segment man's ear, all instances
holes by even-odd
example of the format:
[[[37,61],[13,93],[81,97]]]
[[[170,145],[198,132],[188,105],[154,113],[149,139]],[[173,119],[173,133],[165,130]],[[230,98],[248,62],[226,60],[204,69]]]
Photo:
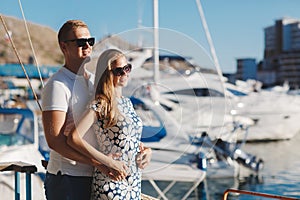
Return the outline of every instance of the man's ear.
[[[64,42],[60,42],[59,45],[62,51],[64,52],[66,49],[66,43]]]

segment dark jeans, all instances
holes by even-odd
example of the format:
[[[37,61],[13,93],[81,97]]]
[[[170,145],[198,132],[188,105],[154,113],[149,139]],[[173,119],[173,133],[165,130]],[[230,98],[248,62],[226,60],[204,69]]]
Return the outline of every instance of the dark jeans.
[[[45,182],[44,181],[45,192],[47,200],[90,200],[91,196],[91,189],[92,177],[75,176],[63,175],[59,172],[57,175],[51,174],[47,172]]]

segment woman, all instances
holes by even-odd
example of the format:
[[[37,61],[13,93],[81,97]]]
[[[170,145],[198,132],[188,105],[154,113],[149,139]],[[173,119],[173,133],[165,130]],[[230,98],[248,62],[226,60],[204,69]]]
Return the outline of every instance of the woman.
[[[127,63],[127,60],[124,54],[118,50],[110,49],[102,53],[98,60],[95,78],[95,98],[90,107],[89,111],[83,117],[74,131],[68,136],[68,142],[72,147],[84,152],[88,156],[92,155],[92,157],[107,166],[116,170],[122,174],[117,180],[114,180],[97,169],[94,172],[92,188],[93,192],[93,199],[140,199],[141,193],[141,172],[138,167],[137,160],[138,155],[145,150],[140,141],[142,130],[142,120],[137,116],[129,99],[122,96],[122,88],[127,85],[128,77],[131,70],[131,65]],[[85,143],[80,134],[85,133],[93,125],[100,151],[96,151]],[[108,155],[119,155],[114,157],[117,161],[116,165]]]

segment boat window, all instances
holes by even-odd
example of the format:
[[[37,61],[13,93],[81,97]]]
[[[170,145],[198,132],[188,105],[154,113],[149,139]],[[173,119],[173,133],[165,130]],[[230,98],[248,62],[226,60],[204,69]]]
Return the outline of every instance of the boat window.
[[[193,89],[191,88],[192,89],[188,89],[173,91],[167,92],[164,94],[169,94],[184,95],[195,96],[195,93]]]
[[[194,90],[194,91],[196,95],[196,96],[201,97],[224,97],[224,95],[220,92],[216,90],[205,88],[197,88],[195,89]]]
[[[15,134],[0,134],[0,149],[2,146],[6,146],[21,145],[30,144],[30,141],[29,141],[21,135]]]
[[[236,96],[247,96],[247,94],[240,91],[228,88],[227,89],[227,90]]]
[[[220,92],[216,90],[205,88],[192,88],[188,89],[174,91],[164,93],[166,94],[170,94],[183,95],[193,96],[202,97],[224,97],[223,93]]]
[[[22,145],[32,143],[34,140],[34,136],[33,132],[34,128],[33,120],[29,118],[24,117],[20,114],[9,114],[5,113],[7,114],[0,114],[0,122],[1,126],[0,131],[0,146]]]
[[[29,118],[25,117],[18,131],[19,132],[17,133],[21,135],[29,141],[33,143],[34,141],[34,122],[32,118]]]
[[[16,114],[0,114],[0,134],[7,134],[14,133],[16,132],[20,121],[21,121],[22,115]]]

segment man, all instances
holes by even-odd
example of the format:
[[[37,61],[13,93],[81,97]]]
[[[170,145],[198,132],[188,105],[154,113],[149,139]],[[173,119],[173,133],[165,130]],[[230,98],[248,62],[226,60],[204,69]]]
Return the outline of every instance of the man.
[[[95,159],[86,157],[67,145],[66,137],[73,128],[77,119],[84,111],[92,95],[93,87],[93,77],[86,79],[86,73],[82,66],[85,60],[88,59],[92,52],[92,48],[96,39],[91,37],[88,27],[83,21],[77,20],[68,20],[60,29],[58,35],[58,41],[61,49],[64,55],[65,65],[55,74],[49,79],[43,90],[42,97],[42,106],[43,110],[42,115],[45,135],[50,151],[50,156],[48,164],[46,177],[44,185],[47,200],[77,200],[90,199],[93,167],[97,167],[113,178],[124,178],[125,174],[108,168],[102,165]],[[151,150],[147,149],[143,154],[140,165],[143,169],[149,163],[151,155]],[[96,147],[96,140],[93,132],[89,131],[85,134],[84,139],[93,146]]]
[[[75,80],[79,80],[77,75],[84,60],[88,58],[92,51],[92,47],[95,41],[91,38],[89,30],[87,26],[84,22],[77,20],[70,20],[65,23],[58,32],[58,41],[65,58],[65,65],[55,74],[49,79],[42,93],[42,104],[43,110],[42,114],[45,136],[50,149],[50,157],[47,168],[47,173],[45,181],[45,191],[47,200],[62,199],[89,199],[91,191],[90,188],[92,172],[92,166],[97,166],[97,162],[80,154],[66,144],[66,136],[70,130],[74,126],[73,113],[83,111],[84,107],[89,102],[88,84],[92,84],[89,80],[84,84],[76,84],[77,87],[81,87],[86,90],[78,90],[81,88],[74,88],[75,84]],[[87,138],[88,142],[95,141],[92,134],[87,134]],[[73,98],[75,91],[78,98]],[[85,79],[81,77],[81,81],[85,81]],[[78,73],[78,76],[83,76]]]

